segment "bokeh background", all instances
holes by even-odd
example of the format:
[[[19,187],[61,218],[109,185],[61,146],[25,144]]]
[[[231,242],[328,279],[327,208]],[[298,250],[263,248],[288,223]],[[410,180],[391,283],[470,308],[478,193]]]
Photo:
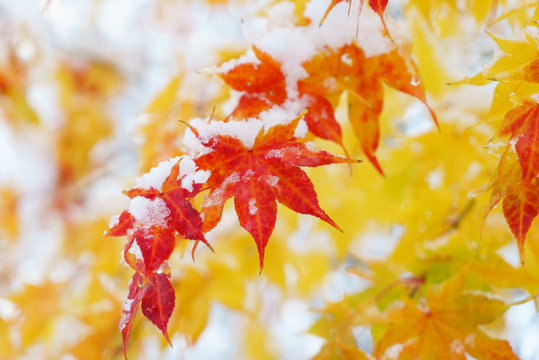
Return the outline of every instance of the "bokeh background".
[[[282,26],[286,21],[272,16],[281,2],[266,0],[0,0],[0,359],[123,359],[122,341],[117,327],[132,270],[119,262],[125,239],[103,237],[110,217],[125,208],[129,199],[121,193],[132,185],[135,178],[163,160],[181,153],[182,119],[227,114],[236,98],[220,81],[203,69],[241,55],[249,45],[245,33]],[[277,227],[267,249],[265,271],[259,276],[257,248],[229,210],[218,228],[209,236],[217,254],[199,247],[195,263],[190,257],[191,243],[180,243],[170,262],[177,297],[176,308],[169,325],[172,348],[150,322],[136,319],[128,353],[132,359],[309,359],[319,352],[325,340],[310,331],[324,307],[370,286],[368,281],[349,270],[384,261],[411,227],[415,233],[436,232],[436,224],[456,213],[468,194],[484,185],[495,166],[498,148],[486,146],[494,130],[479,122],[490,106],[493,87],[448,86],[444,84],[478,73],[496,52],[494,43],[483,30],[482,20],[460,9],[434,22],[409,9],[407,1],[391,1],[386,13],[419,44],[414,50],[429,98],[440,117],[444,131],[438,134],[421,103],[389,89],[382,119],[383,142],[378,153],[388,172],[385,180],[365,163],[357,169],[331,167],[310,171],[323,207],[346,231],[339,235],[318,221],[280,207]],[[532,302],[510,308],[503,321],[492,329],[510,341],[516,353],[525,360],[539,359],[539,319]],[[497,237],[492,248],[508,265],[519,267],[517,250],[499,212],[493,214],[489,223]],[[366,326],[353,329],[357,344],[366,351],[372,350],[372,339]],[[351,154],[362,155],[352,134],[344,137]],[[523,289],[515,289],[508,295],[517,300],[526,296]],[[500,23],[494,30],[508,34],[511,28]],[[331,144],[321,143],[323,147],[337,153],[342,150]],[[465,249],[472,255],[476,249],[473,241]],[[322,9],[329,1],[315,0]],[[342,109],[337,109],[337,118],[343,120]],[[473,126],[478,130],[472,133],[463,130]],[[351,132],[343,119],[346,135]]]

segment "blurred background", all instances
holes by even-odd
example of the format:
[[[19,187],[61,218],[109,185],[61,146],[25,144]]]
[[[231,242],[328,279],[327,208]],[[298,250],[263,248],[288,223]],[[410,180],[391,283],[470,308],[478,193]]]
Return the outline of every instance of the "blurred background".
[[[179,121],[195,117],[222,116],[231,110],[236,95],[203,69],[241,55],[249,46],[244,32],[268,29],[284,20],[272,18],[272,10],[282,2],[267,0],[0,0],[0,359],[123,359],[122,341],[117,327],[132,270],[119,262],[125,238],[103,238],[110,217],[126,208],[129,199],[121,194],[133,184],[135,178],[167,158],[181,154],[184,127]],[[315,169],[311,173],[323,207],[346,232],[338,235],[318,221],[280,207],[276,230],[268,247],[264,274],[258,275],[258,256],[252,239],[240,229],[233,211],[225,212],[223,222],[209,236],[217,254],[198,248],[196,263],[190,259],[191,243],[181,242],[171,258],[172,279],[176,290],[176,308],[168,326],[173,347],[168,346],[158,329],[139,315],[134,325],[128,353],[132,359],[310,359],[318,353],[325,341],[311,330],[324,307],[370,286],[370,282],[348,270],[380,263],[393,252],[403,234],[433,232],[460,209],[468,194],[487,182],[496,162],[496,149],[484,149],[494,131],[483,123],[472,135],[462,130],[478,123],[490,106],[493,86],[445,88],[445,83],[475,74],[495,54],[495,44],[481,28],[482,20],[459,10],[463,19],[453,23],[452,10],[438,23],[421,17],[420,9],[403,18],[409,2],[391,1],[387,11],[421,46],[413,48],[431,101],[442,122],[444,131],[437,134],[421,103],[389,89],[382,119],[383,142],[378,154],[388,172],[386,181],[367,165],[350,173],[348,168]],[[504,323],[492,329],[507,338],[522,359],[539,359],[539,321],[532,302],[511,308]],[[498,212],[490,223],[496,238],[492,247],[508,265],[519,267],[516,247]],[[362,350],[371,351],[374,344],[367,326],[356,326],[352,334]],[[344,137],[352,156],[362,154],[352,134]],[[470,244],[449,250],[461,254],[473,254],[476,248]],[[415,209],[414,201],[432,199],[428,208]],[[384,270],[398,277],[404,274],[402,268]],[[511,298],[524,298],[524,290],[513,290]],[[343,116],[338,114],[347,135],[352,133]],[[340,148],[322,142],[323,147],[339,154]],[[453,144],[459,144],[458,153],[446,151]],[[500,25],[496,30],[507,34],[511,28]],[[317,1],[323,8],[330,1]]]

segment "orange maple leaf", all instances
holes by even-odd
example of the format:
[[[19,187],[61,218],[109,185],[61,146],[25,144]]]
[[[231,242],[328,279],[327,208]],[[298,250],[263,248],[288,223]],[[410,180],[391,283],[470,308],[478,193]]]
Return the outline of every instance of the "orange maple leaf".
[[[427,103],[424,91],[418,79],[417,70],[411,60],[401,55],[397,49],[387,54],[369,57],[356,45],[346,45],[340,49],[317,55],[303,65],[309,75],[306,79],[300,81],[298,85],[301,94],[316,94],[318,99],[328,99],[332,104],[336,103],[342,91],[349,90],[349,117],[363,151],[369,160],[382,175],[383,171],[376,157],[375,152],[379,143],[379,117],[383,108],[383,82],[398,90],[416,97],[426,105],[435,123],[438,124],[434,113]],[[333,123],[334,119],[326,117],[326,129],[339,129],[325,132],[328,134],[334,134],[332,140],[342,144],[339,136],[340,130],[338,123]],[[324,118],[317,112],[312,115],[324,123]],[[309,129],[318,136],[329,139],[329,135],[323,136],[318,135],[310,126]],[[316,111],[317,107],[313,106],[308,109]],[[328,106],[320,104],[318,108],[323,108]]]
[[[391,311],[387,315],[387,329],[375,347],[374,354],[377,359],[391,358],[401,360],[417,360],[446,359],[465,360],[468,354],[478,359],[499,359],[518,360],[507,341],[492,338],[478,327],[493,321],[504,313],[510,307],[505,302],[477,292],[463,292],[464,275],[461,273],[445,282],[443,286],[436,292],[431,287],[427,287],[426,306],[417,304],[409,298],[405,298],[404,306]]]
[[[260,63],[252,62],[241,63],[219,74],[226,84],[235,90],[245,92],[240,99],[238,104],[230,116],[241,119],[258,115],[262,111],[268,109],[274,104],[279,105],[283,103],[287,97],[285,79],[280,67],[280,64],[267,54],[254,47],[253,50]]]

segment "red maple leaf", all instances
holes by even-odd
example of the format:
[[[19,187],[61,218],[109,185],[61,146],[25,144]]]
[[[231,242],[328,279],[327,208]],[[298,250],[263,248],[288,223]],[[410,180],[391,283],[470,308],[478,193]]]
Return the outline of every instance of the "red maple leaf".
[[[318,166],[327,164],[352,162],[352,160],[335,156],[323,151],[314,151],[294,138],[294,132],[300,117],[287,124],[271,127],[266,133],[262,130],[258,135],[251,149],[232,136],[219,135],[201,142],[212,151],[194,160],[200,169],[211,170],[211,174],[206,183],[210,190],[209,195],[205,197],[201,210],[204,215],[204,230],[209,232],[220,220],[223,207],[229,198],[234,197],[235,209],[242,227],[252,235],[257,245],[261,270],[263,266],[265,246],[275,226],[277,207],[277,201],[299,213],[313,215],[340,229],[319,206],[313,185],[303,170],[298,166]]]
[[[106,234],[106,236],[114,236],[112,237],[125,236],[128,230],[132,228],[135,220],[129,212],[126,210],[120,214],[117,225],[112,226]]]
[[[254,47],[252,48],[259,62],[250,62],[238,64],[232,68],[219,74],[226,84],[235,90],[245,92],[240,99],[238,104],[235,109],[229,117],[243,118],[256,116],[262,111],[268,109],[275,104],[279,105],[283,103],[287,96],[285,78],[280,67],[280,63],[267,54]]]
[[[175,242],[173,229],[167,228],[162,228],[158,226],[153,226],[150,228],[139,228],[134,231],[133,236],[141,251],[144,262],[145,269],[144,273],[148,276],[159,269],[162,263],[169,258],[174,248]]]
[[[133,321],[141,302],[143,314],[159,328],[168,340],[167,327],[168,321],[174,308],[175,297],[173,288],[167,276],[160,271],[170,256],[175,246],[175,236],[177,232],[185,238],[203,242],[211,248],[204,236],[202,229],[202,220],[198,211],[196,211],[188,200],[201,191],[202,184],[193,183],[191,189],[185,189],[182,185],[182,178],[178,179],[179,173],[179,162],[171,168],[170,173],[162,185],[161,191],[151,186],[149,189],[135,188],[124,193],[131,198],[142,197],[152,201],[161,201],[168,211],[166,216],[157,224],[140,223],[138,218],[126,210],[120,215],[117,223],[108,231],[107,236],[128,236],[128,242],[124,249],[124,259],[135,271],[129,287],[129,292],[119,324],[124,346],[124,356]],[[140,253],[137,258],[138,249]]]
[[[493,186],[495,198],[494,204],[503,199],[502,205],[505,218],[511,230],[518,242],[521,260],[524,261],[524,242],[532,222],[539,213],[539,183],[537,177],[539,170],[539,105],[535,100],[527,99],[519,106],[508,112],[503,119],[498,136],[509,135],[510,143],[514,143],[514,152],[511,144],[508,145],[500,161],[497,180]],[[513,162],[511,158],[516,154],[517,159]]]
[[[126,350],[132,327],[132,324],[146,290],[146,289],[142,287],[143,281],[143,276],[137,271],[133,276],[130,282],[128,295],[123,308],[122,316],[117,324],[122,335],[124,355],[127,360],[127,355]]]
[[[167,331],[167,325],[175,306],[175,295],[173,286],[171,284],[167,275],[163,273],[155,273],[150,276],[148,283],[146,285],[147,290],[142,298],[142,312],[150,321],[160,329],[170,345],[170,340]]]
[[[132,327],[133,322],[141,303],[143,314],[155,325],[160,329],[167,340],[170,343],[167,331],[167,325],[175,306],[175,296],[174,289],[170,282],[168,275],[161,273],[153,273],[146,279],[140,272],[136,272],[133,276],[130,282],[128,295],[123,308],[122,316],[118,323],[119,329],[122,334],[124,353],[126,360],[127,356],[126,350]]]
[[[203,234],[202,227],[202,220],[197,210],[195,210],[188,199],[192,197],[201,190],[201,184],[193,184],[193,188],[189,191],[181,186],[182,179],[178,179],[179,171],[179,164],[177,163],[172,167],[171,172],[162,185],[162,192],[152,187],[148,189],[135,188],[124,193],[131,198],[141,196],[151,200],[158,198],[162,199],[170,212],[170,216],[167,221],[167,225],[176,230],[179,234],[188,239],[204,242],[211,250],[211,246],[206,240]]]

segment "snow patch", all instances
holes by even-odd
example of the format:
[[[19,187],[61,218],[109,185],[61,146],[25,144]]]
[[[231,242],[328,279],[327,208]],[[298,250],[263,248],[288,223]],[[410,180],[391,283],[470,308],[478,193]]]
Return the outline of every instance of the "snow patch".
[[[152,168],[149,172],[144,174],[135,180],[134,188],[140,188],[149,190],[152,187],[158,190],[162,191],[162,185],[170,173],[172,167],[183,157],[176,157],[161,162],[156,166]]]
[[[276,187],[279,180],[280,179],[276,176],[268,175],[266,178],[266,182],[269,186],[274,187]]]
[[[211,174],[211,171],[199,170],[191,174],[187,175],[182,179],[181,184],[183,188],[189,191],[193,191],[193,185],[194,183],[198,184],[202,184],[205,183]]]
[[[250,199],[248,205],[249,213],[250,215],[254,215],[257,214],[258,210],[258,207],[256,205],[256,199]]]
[[[123,308],[123,310],[127,312],[131,311],[132,306],[134,301],[134,299],[129,299],[128,297],[125,301]]]
[[[162,226],[166,224],[166,218],[170,215],[170,211],[163,200],[159,198],[152,200],[139,196],[137,196],[131,200],[128,211],[136,220],[141,226],[154,226],[152,225]]]
[[[302,120],[299,121],[294,133],[294,137],[300,139],[300,138],[304,138],[307,134],[309,130],[308,131],[308,127],[306,121],[302,119]]]
[[[119,217],[121,217],[117,214],[110,216],[110,218],[108,224],[109,229],[113,228],[115,226],[119,223]]]
[[[143,260],[143,256],[140,248],[138,244],[137,244],[135,240],[131,245],[128,251],[130,254],[134,255],[137,260]]]
[[[259,132],[261,131],[263,124],[261,120],[254,118],[250,118],[245,120],[225,122],[215,120],[209,121],[198,118],[190,120],[190,125],[194,127],[198,132],[199,134],[198,138],[199,142],[206,143],[212,138],[219,135],[224,136],[230,136],[239,140],[250,150],[253,146],[256,138]]]
[[[466,350],[464,345],[460,340],[456,339],[452,341],[450,345],[450,351],[457,354],[463,354],[467,351]]]
[[[240,177],[238,173],[233,173],[226,178],[223,182],[220,187],[212,191],[209,196],[206,197],[204,201],[204,205],[209,207],[210,206],[214,206],[222,203],[224,199],[223,198],[225,193],[225,189],[231,184],[236,183],[240,181]]]

